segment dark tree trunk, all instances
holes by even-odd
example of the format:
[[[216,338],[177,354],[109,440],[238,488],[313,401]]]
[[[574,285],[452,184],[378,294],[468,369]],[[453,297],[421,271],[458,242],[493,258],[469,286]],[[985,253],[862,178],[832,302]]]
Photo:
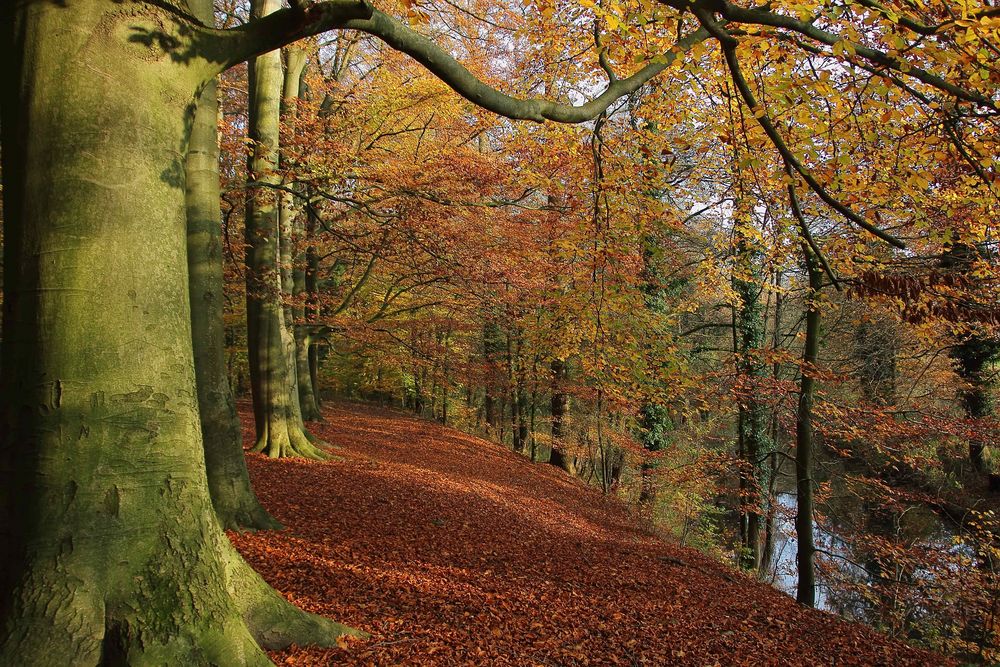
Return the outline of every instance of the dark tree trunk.
[[[971,333],[951,349],[951,356],[955,362],[958,375],[966,384],[960,395],[966,417],[970,419],[979,419],[993,415],[994,409],[992,394],[992,375],[988,367],[991,362],[995,360],[1000,350],[1000,341]],[[982,257],[977,247],[968,244],[956,243],[946,254],[942,263],[945,268],[967,278],[976,263]],[[984,447],[982,439],[973,437],[968,444],[968,452],[970,463],[977,472],[985,472]]]
[[[813,526],[814,512],[814,482],[812,477],[814,444],[812,417],[814,399],[815,381],[813,376],[818,358],[821,315],[817,298],[822,285],[822,274],[816,257],[804,243],[803,250],[809,281],[809,296],[807,300],[806,329],[802,361],[799,402],[796,417],[796,455],[795,459],[796,477],[797,513],[795,518],[798,582],[796,599],[800,603],[811,607],[815,607],[815,551]]]
[[[484,410],[486,422],[492,435],[496,437],[501,431],[500,424],[503,418],[503,409],[500,400],[497,395],[498,387],[498,374],[497,364],[502,347],[501,332],[498,324],[489,320],[484,324],[483,333],[483,359],[485,370],[484,383],[485,387]]]
[[[733,287],[740,299],[734,318],[737,366],[742,389],[738,414],[738,451],[745,462],[746,470],[741,485],[744,507],[741,523],[746,528],[743,535],[744,563],[745,568],[756,570],[762,566],[762,554],[765,532],[765,519],[769,511],[770,499],[767,494],[770,487],[769,473],[772,444],[768,436],[768,411],[760,396],[760,383],[767,375],[767,368],[763,361],[765,338],[764,314],[761,302],[761,252],[739,243],[736,258],[742,272],[750,278],[734,277]]]

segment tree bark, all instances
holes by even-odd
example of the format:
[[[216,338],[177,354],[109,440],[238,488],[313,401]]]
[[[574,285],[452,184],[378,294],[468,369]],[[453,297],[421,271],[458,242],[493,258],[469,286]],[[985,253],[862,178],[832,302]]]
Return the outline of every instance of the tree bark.
[[[484,405],[485,419],[491,434],[496,437],[500,430],[500,423],[503,417],[503,411],[497,393],[498,376],[497,367],[498,356],[502,349],[501,334],[499,326],[496,322],[489,320],[484,324],[483,333],[483,357],[485,369],[485,392]]]
[[[223,310],[223,291],[224,287],[220,207],[217,123],[218,106],[217,82],[215,78],[207,82],[198,99],[185,166],[188,258],[191,306],[192,338],[198,393],[199,411],[209,487],[214,507],[224,529],[278,529],[282,526],[261,507],[251,486],[244,456],[240,423],[227,375]],[[207,25],[214,23],[212,0],[188,0],[193,14]]]
[[[568,378],[568,370],[567,363],[563,360],[556,359],[551,362],[552,380],[551,407],[552,424],[551,429],[552,445],[549,463],[562,469],[572,475],[576,475],[577,459],[566,451],[565,440],[565,424],[569,409],[569,397],[565,390],[564,384]]]
[[[822,273],[817,259],[806,244],[802,244],[809,281],[809,295],[807,300],[806,329],[801,372],[800,393],[796,417],[796,455],[795,459],[797,508],[795,527],[797,543],[797,560],[798,582],[796,598],[799,603],[811,607],[815,607],[815,551],[813,526],[814,510],[814,485],[812,476],[814,443],[812,417],[815,381],[813,377],[818,357],[821,314],[819,308],[818,297],[822,284]]]
[[[959,395],[967,418],[976,420],[993,415],[994,409],[992,397],[992,375],[988,370],[989,364],[997,358],[1000,345],[996,340],[972,333],[967,335],[956,345],[951,348],[950,353],[956,365],[956,372],[966,385]],[[976,246],[965,243],[955,243],[942,259],[942,267],[967,278],[976,263],[981,257],[981,252]],[[986,449],[981,438],[975,437],[968,442],[968,456],[974,470],[980,473],[986,472],[984,453]]]
[[[228,543],[213,510],[205,469],[193,352],[186,241],[184,162],[196,92],[218,73],[218,65],[193,55],[191,25],[163,2],[123,4],[104,0],[8,3],[0,12],[0,84],[4,190],[4,331],[0,399],[0,664],[269,665],[261,648],[313,641],[329,645],[347,628],[295,609],[256,575]]]
[[[305,224],[305,235],[307,240],[305,270],[303,278],[305,293],[305,321],[312,324],[319,315],[319,274],[320,258],[315,244],[316,224],[315,216],[309,215]],[[309,379],[308,387],[309,395],[305,400],[299,398],[303,406],[304,413],[314,412],[321,415],[320,409],[322,402],[319,389],[319,368],[320,356],[319,343],[310,335],[307,346],[307,372]]]
[[[253,143],[253,153],[249,161],[248,177],[262,186],[248,189],[246,207],[246,241],[248,348],[256,432],[255,451],[262,452],[273,458],[296,457],[319,459],[327,458],[327,454],[312,443],[302,424],[294,373],[294,340],[286,325],[282,295],[284,290],[281,262],[280,197],[274,187],[282,183],[277,171],[280,106],[283,82],[280,52],[273,51],[255,58],[250,68],[249,136]],[[281,7],[279,0],[254,0],[253,9],[255,18],[266,16]]]
[[[739,449],[747,468],[743,501],[746,507],[743,511],[745,568],[756,570],[765,565],[762,561],[763,540],[765,532],[765,519],[769,511],[770,499],[767,492],[770,488],[770,457],[772,446],[768,433],[768,418],[766,406],[760,399],[759,383],[767,376],[767,368],[762,358],[766,338],[763,313],[760,300],[761,286],[761,253],[741,241],[737,247],[736,260],[747,277],[733,277],[733,287],[740,299],[734,320],[737,358],[737,370],[744,385],[738,412]]]
[[[279,214],[282,287],[285,304],[285,343],[289,369],[295,369],[290,378],[294,388],[290,400],[297,404],[300,420],[321,421],[322,417],[314,397],[309,366],[308,349],[312,341],[304,324],[305,310],[302,300],[305,290],[305,268],[297,257],[296,244],[302,237],[305,227],[302,222],[294,193],[282,190]],[[307,60],[307,53],[302,49],[292,46],[284,49],[285,65],[281,110],[282,117],[288,125],[294,125],[297,105],[301,94],[301,83]],[[285,153],[283,149],[279,151],[283,172],[288,170]],[[286,187],[295,187],[294,183],[285,183]]]

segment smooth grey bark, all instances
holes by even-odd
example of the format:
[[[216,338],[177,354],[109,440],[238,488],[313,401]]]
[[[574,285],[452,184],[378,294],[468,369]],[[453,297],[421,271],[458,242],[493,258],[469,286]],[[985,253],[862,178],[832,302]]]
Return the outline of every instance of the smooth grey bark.
[[[185,166],[186,182],[187,248],[191,305],[192,341],[197,382],[199,410],[209,488],[216,513],[224,529],[278,529],[282,526],[262,508],[250,484],[243,449],[239,417],[229,384],[225,357],[223,249],[221,230],[217,116],[218,112],[217,82],[214,78],[207,82],[198,99]],[[194,16],[208,25],[213,23],[213,3],[209,0],[188,0]]]
[[[296,245],[306,234],[306,228],[293,194],[286,191],[282,193],[282,204],[280,213],[282,238],[281,247],[284,291],[286,296],[290,296],[290,304],[285,307],[286,329],[292,333],[295,398],[299,404],[300,415],[303,421],[322,421],[322,415],[315,397],[309,359],[309,349],[313,343],[306,321],[306,310],[304,300],[306,293],[306,265],[296,252]],[[297,104],[301,95],[301,84],[307,61],[306,52],[300,48],[289,47],[284,50],[285,62],[284,84],[282,99],[282,116],[289,124],[294,124]],[[286,160],[282,157],[283,166]]]
[[[216,64],[198,56],[190,41],[199,33],[165,2],[128,4],[101,0],[78,0],[62,3],[27,0],[0,8],[0,84],[4,202],[4,330],[0,403],[0,664],[265,665],[271,662],[259,647],[313,641],[331,644],[346,628],[295,609],[252,571],[227,541],[213,510],[205,470],[193,352],[186,240],[184,161],[197,92],[219,72]]]
[[[306,434],[304,423],[305,418],[301,404],[302,386],[310,382],[308,372],[304,372],[300,362],[299,348],[308,344],[305,340],[300,340],[300,331],[296,324],[297,315],[301,320],[301,308],[296,302],[295,266],[298,260],[295,246],[302,226],[295,194],[285,189],[280,192],[279,225],[280,268],[284,319],[282,331],[282,339],[286,356],[286,364],[289,374],[290,395],[289,401],[293,409],[293,419]],[[301,81],[307,60],[305,51],[294,46],[290,46],[283,50],[285,64],[280,110],[282,122],[294,124],[301,87]],[[279,162],[283,173],[288,169],[286,153],[279,145]],[[295,188],[295,183],[284,183],[285,188]]]
[[[253,144],[253,151],[249,161],[248,177],[259,186],[248,189],[246,207],[246,252],[248,347],[256,433],[255,451],[262,452],[273,458],[296,457],[323,459],[329,456],[311,442],[302,425],[295,374],[294,338],[287,329],[283,293],[288,280],[283,276],[281,218],[282,199],[276,186],[281,186],[281,177],[278,172],[280,108],[284,82],[280,52],[274,51],[255,58],[250,67],[249,136]],[[252,4],[253,17],[264,17],[280,8],[280,0],[255,0]]]
[[[811,607],[815,607],[815,549],[813,523],[814,515],[814,482],[813,477],[814,433],[812,420],[815,385],[814,374],[818,357],[821,316],[818,298],[822,283],[822,272],[818,260],[807,245],[803,243],[803,250],[809,283],[809,291],[807,299],[806,328],[802,362],[799,400],[796,415],[796,452],[795,456],[797,512],[794,522],[797,542],[797,563],[798,581],[796,599],[800,603]]]

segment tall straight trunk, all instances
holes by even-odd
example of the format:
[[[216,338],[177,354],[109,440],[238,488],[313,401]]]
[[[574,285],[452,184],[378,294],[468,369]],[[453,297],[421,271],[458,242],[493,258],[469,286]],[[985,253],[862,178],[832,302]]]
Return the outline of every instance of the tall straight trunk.
[[[209,489],[215,510],[224,529],[277,529],[281,527],[260,505],[251,487],[243,451],[240,423],[229,384],[226,364],[223,298],[224,280],[221,230],[217,117],[218,112],[217,81],[213,77],[202,90],[193,122],[185,167],[186,179],[187,247],[190,288],[192,337],[202,438],[204,446]],[[188,0],[193,14],[208,26],[214,23],[212,0]]]
[[[253,153],[249,161],[248,177],[261,185],[248,189],[246,207],[246,252],[248,347],[256,433],[255,450],[274,458],[285,457],[326,458],[326,453],[313,445],[302,426],[294,374],[294,342],[286,326],[283,299],[279,221],[280,196],[273,186],[280,186],[281,178],[277,171],[280,105],[283,83],[280,52],[274,51],[255,58],[250,67],[249,136],[253,143]],[[253,11],[256,17],[265,16],[280,8],[280,0],[254,0]]]
[[[310,420],[315,421],[322,418],[313,396],[311,377],[308,365],[308,348],[311,341],[303,321],[305,314],[302,298],[305,287],[305,270],[296,253],[296,243],[302,237],[304,229],[295,194],[284,189],[280,196],[279,222],[280,236],[279,244],[283,299],[285,304],[283,338],[287,358],[286,363],[290,371],[291,391],[290,402],[297,413],[295,417],[298,421]],[[307,60],[306,51],[291,45],[284,50],[285,64],[281,108],[281,117],[289,124],[293,125],[297,114],[297,107],[301,93],[301,83]],[[279,158],[283,171],[287,169],[284,151],[279,148]],[[285,183],[285,187],[295,188],[294,184]]]
[[[485,369],[485,392],[484,405],[485,419],[491,434],[495,436],[501,431],[500,424],[503,418],[503,410],[501,401],[497,395],[497,367],[498,357],[502,347],[500,326],[494,321],[488,319],[483,328],[483,358]]]
[[[512,413],[512,426],[515,430],[514,441],[514,449],[519,453],[524,453],[528,444],[529,436],[528,418],[527,414],[528,408],[528,393],[526,383],[526,372],[523,354],[523,337],[519,334],[514,342],[513,357],[514,385],[516,409]]]
[[[330,645],[345,628],[295,609],[250,569],[226,539],[214,511],[206,478],[193,353],[186,236],[184,163],[196,93],[218,73],[219,65],[197,55],[198,30],[164,2],[117,3],[106,0],[75,0],[71,2],[8,2],[0,11],[0,84],[4,206],[4,310],[0,396],[0,664],[270,665],[258,642],[271,647],[314,640]],[[135,39],[137,29],[163,36],[148,42]]]
[[[307,264],[296,261],[293,268],[293,284],[292,297],[294,306],[292,316],[295,341],[295,360],[298,397],[302,418],[306,421],[323,421],[315,388],[315,374],[311,359],[315,349],[310,324],[309,310],[307,304],[310,298],[306,282]],[[307,237],[309,233],[306,226],[300,222],[300,217],[295,223],[294,228],[298,237]]]
[[[532,368],[532,387],[530,397],[529,423],[530,445],[530,457],[533,462],[538,460],[538,451],[536,435],[537,406],[538,394],[538,368],[539,356],[536,352],[534,356]]]
[[[811,607],[815,607],[815,550],[813,524],[814,512],[814,484],[812,476],[813,466],[814,440],[812,417],[815,381],[813,376],[818,358],[821,314],[819,308],[818,297],[822,284],[822,274],[816,257],[804,243],[803,250],[809,281],[809,295],[807,300],[806,331],[802,362],[799,403],[796,415],[796,454],[795,458],[797,509],[795,524],[797,544],[797,559],[798,584],[796,598],[798,602]]]
[[[320,260],[315,241],[316,231],[316,218],[311,214],[306,220],[305,226],[306,248],[306,254],[304,280],[305,298],[305,319],[307,323],[314,323],[319,314],[319,274]],[[320,409],[322,402],[319,389],[319,366],[320,358],[318,341],[310,335],[307,346],[307,356],[309,384],[307,385],[310,396],[304,401],[300,396],[303,406],[308,405],[308,409],[303,408],[304,412],[314,412],[320,415]]]
[[[774,318],[771,336],[771,347],[776,359],[771,366],[771,379],[777,387],[781,374],[781,364],[776,353],[781,348],[782,336],[783,299],[781,290],[782,274],[781,270],[775,270],[773,282],[774,302]],[[775,404],[771,409],[768,436],[772,451],[767,462],[769,485],[767,491],[767,498],[771,499],[775,498],[779,467],[778,454],[778,446],[780,433],[779,404]],[[761,572],[769,567],[774,558],[776,531],[776,505],[772,501],[768,506],[768,510],[765,521],[765,536],[760,566]],[[770,298],[766,307],[769,308]]]
[[[761,253],[742,242],[738,246],[736,259],[747,278],[733,277],[733,287],[740,300],[735,317],[735,335],[737,347],[737,371],[744,386],[744,394],[741,398],[737,419],[739,448],[747,470],[743,492],[745,506],[742,522],[745,526],[744,539],[744,566],[750,569],[759,569],[764,565],[762,557],[766,529],[765,520],[769,511],[770,461],[772,445],[768,436],[768,416],[766,407],[760,397],[760,383],[767,375],[767,368],[762,358],[765,341],[764,315],[761,303]]]
[[[552,445],[549,463],[562,469],[572,475],[576,474],[576,458],[567,451],[565,438],[566,434],[566,422],[569,410],[569,396],[565,388],[565,384],[568,379],[568,364],[565,360],[556,359],[551,362],[552,381],[551,398],[551,416],[552,420],[551,431]]]

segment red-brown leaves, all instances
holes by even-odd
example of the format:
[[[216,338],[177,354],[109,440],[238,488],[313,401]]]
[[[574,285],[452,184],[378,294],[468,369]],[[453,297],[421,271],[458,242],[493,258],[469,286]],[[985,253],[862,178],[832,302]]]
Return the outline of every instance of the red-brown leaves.
[[[329,649],[293,648],[271,654],[280,665],[419,665],[941,665],[947,661],[892,642],[869,629],[840,621],[831,615],[802,609],[784,594],[728,570],[695,551],[668,545],[642,531],[624,506],[547,465],[535,465],[495,444],[398,413],[342,404],[327,411],[327,423],[313,426],[318,436],[340,447],[341,460],[320,463],[249,456],[251,475],[262,502],[288,528],[281,532],[230,535],[235,545],[262,576],[299,606],[371,632],[373,638]]]

